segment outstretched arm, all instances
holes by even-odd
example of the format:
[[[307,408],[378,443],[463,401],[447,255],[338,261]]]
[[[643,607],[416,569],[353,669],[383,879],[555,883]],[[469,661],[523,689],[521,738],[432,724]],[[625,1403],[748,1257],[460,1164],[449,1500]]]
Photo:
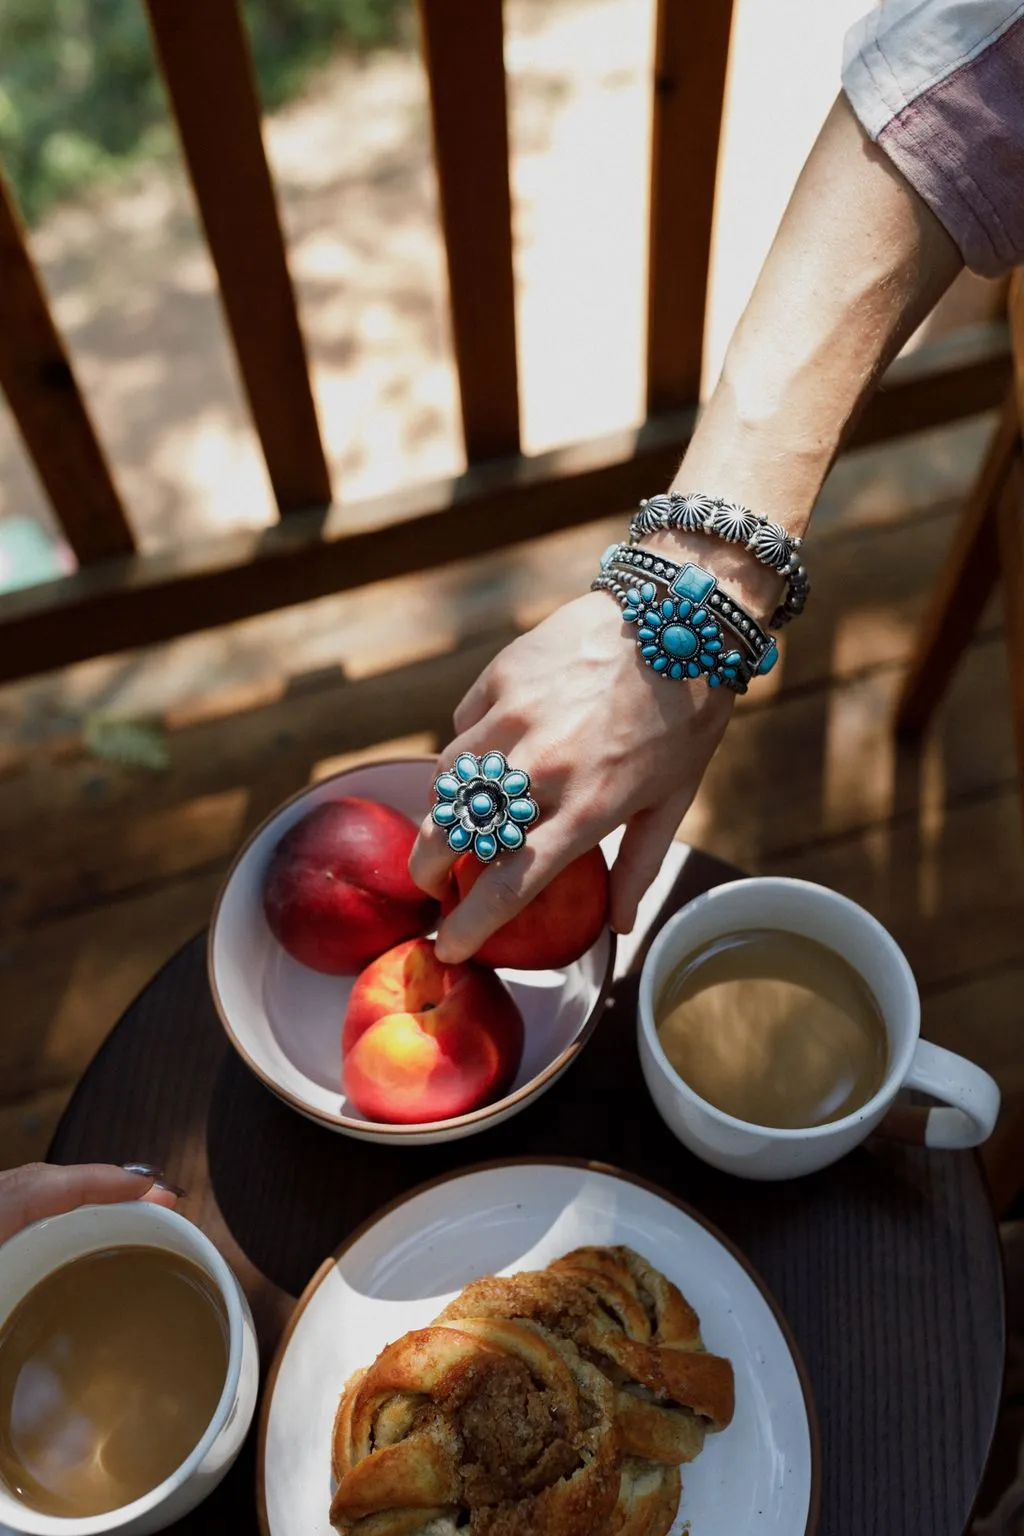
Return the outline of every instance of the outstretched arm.
[[[837,101],[809,157],[674,485],[743,502],[801,535],[843,434],[891,357],[952,280],[962,263],[954,242],[918,194],[863,131],[845,99]],[[496,657],[455,711],[456,738],[441,757],[496,748],[531,774],[543,815],[525,850],[489,868],[440,929],[438,955],[449,962],[468,957],[565,865],[622,823],[628,827],[613,874],[612,926],[626,932],[728,724],[733,699],[703,683],[668,682],[643,667],[613,599],[599,591],[571,601]],[[684,554],[713,572],[740,602],[765,619],[778,601],[780,580],[740,548],[698,535],[658,534],[675,559]],[[412,872],[424,889],[439,891],[452,857],[441,831],[427,822],[412,856]]]

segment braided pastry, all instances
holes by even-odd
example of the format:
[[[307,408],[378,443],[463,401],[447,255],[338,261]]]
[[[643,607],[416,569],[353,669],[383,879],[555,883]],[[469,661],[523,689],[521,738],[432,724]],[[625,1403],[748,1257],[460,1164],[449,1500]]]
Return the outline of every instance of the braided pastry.
[[[347,1384],[335,1419],[332,1462],[338,1485],[331,1507],[332,1524],[353,1536],[448,1536],[458,1530],[477,1536],[592,1536],[606,1530],[619,1494],[621,1459],[614,1422],[614,1392],[601,1372],[581,1357],[573,1345],[532,1324],[494,1317],[462,1319],[457,1325],[440,1324],[408,1334],[386,1348],[370,1368]]]
[[[693,1460],[702,1448],[706,1431],[724,1428],[732,1418],[734,1399],[731,1363],[704,1350],[697,1317],[676,1287],[632,1250],[624,1248],[579,1249],[540,1272],[525,1272],[509,1278],[485,1277],[468,1285],[442,1315],[445,1320],[469,1316],[499,1316],[530,1319],[575,1342],[588,1358],[594,1359],[616,1388],[616,1419],[625,1453],[672,1465]]]
[[[697,1316],[676,1287],[630,1248],[581,1247],[540,1271],[480,1279],[469,1284],[430,1327],[403,1336],[346,1385],[335,1419],[332,1463],[337,1485],[330,1520],[348,1536],[667,1536],[682,1493],[679,1465],[700,1453],[706,1432],[727,1426],[734,1408],[731,1363],[704,1350]]]
[[[677,1466],[660,1465],[640,1458],[627,1458],[623,1464],[619,1496],[607,1536],[662,1536],[669,1531],[678,1510],[681,1494],[681,1477]]]
[[[631,1248],[620,1246],[612,1248],[581,1247],[551,1264],[550,1271],[580,1283],[598,1303],[579,1342],[590,1348],[618,1388],[617,1417],[626,1449],[661,1462],[692,1461],[702,1448],[706,1430],[722,1430],[731,1420],[734,1408],[734,1384],[731,1363],[705,1351],[696,1314],[676,1287]]]

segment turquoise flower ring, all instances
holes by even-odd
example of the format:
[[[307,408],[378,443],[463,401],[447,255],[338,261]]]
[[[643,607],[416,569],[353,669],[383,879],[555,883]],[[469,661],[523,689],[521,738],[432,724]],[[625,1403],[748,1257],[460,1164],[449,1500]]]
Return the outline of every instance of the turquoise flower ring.
[[[447,832],[448,845],[458,854],[471,849],[482,862],[489,863],[502,851],[514,852],[525,845],[527,828],[539,818],[539,807],[530,793],[530,776],[521,769],[510,768],[504,755],[492,749],[478,758],[472,753],[461,753],[451,769],[440,774],[434,782],[435,802],[430,815],[433,823]]]

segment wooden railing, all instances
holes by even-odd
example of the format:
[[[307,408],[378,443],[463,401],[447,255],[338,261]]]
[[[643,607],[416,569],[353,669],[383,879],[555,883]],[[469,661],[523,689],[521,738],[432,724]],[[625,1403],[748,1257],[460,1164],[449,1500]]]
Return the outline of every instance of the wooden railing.
[[[731,18],[731,0],[657,0],[647,326],[647,420],[642,427],[531,458],[521,455],[501,0],[420,0],[454,343],[468,471],[455,478],[385,497],[351,515],[328,473],[275,196],[261,136],[259,105],[239,0],[146,0],[154,41],[219,284],[226,320],[280,516],[268,531],[243,531],[154,556],[137,554],[131,527],[51,315],[9,195],[0,183],[0,382],[79,567],[73,575],[0,596],[0,681],[161,640],[518,542],[624,509],[671,477],[692,429],[698,397],[715,186]],[[853,446],[980,412],[1002,399],[1010,368],[1005,332],[995,325],[938,343],[896,364],[850,439]]]

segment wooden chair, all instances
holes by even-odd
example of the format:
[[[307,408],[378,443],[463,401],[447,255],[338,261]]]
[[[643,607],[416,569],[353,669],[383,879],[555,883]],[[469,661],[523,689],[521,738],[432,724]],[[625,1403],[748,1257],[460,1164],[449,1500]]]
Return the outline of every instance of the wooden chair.
[[[940,580],[897,706],[896,729],[904,738],[917,739],[926,728],[996,584],[1001,578],[1014,736],[1020,777],[1021,811],[1024,820],[1024,281],[1019,270],[1010,285],[1009,312],[1014,378],[983,465]],[[988,1166],[994,1201],[998,1211],[1004,1211],[1024,1187],[1024,1112],[1024,1108],[1011,1115],[997,1138]]]
[[[234,533],[152,556],[137,553],[134,533],[49,310],[15,210],[0,181],[0,382],[79,567],[75,574],[0,597],[0,682],[111,652],[148,644],[493,549],[621,511],[671,478],[688,438],[698,401],[716,172],[731,23],[732,0],[698,4],[656,0],[647,326],[647,419],[642,427],[527,459],[520,451],[511,207],[501,0],[419,0],[420,31],[429,84],[453,334],[468,472],[380,500],[351,519],[328,472],[275,196],[261,137],[259,104],[239,0],[145,0],[156,51],[219,283],[224,315],[281,518],[274,529]],[[999,327],[980,336],[938,344],[896,364],[850,440],[853,447],[991,408],[1002,396],[1008,371],[1005,337]]]

